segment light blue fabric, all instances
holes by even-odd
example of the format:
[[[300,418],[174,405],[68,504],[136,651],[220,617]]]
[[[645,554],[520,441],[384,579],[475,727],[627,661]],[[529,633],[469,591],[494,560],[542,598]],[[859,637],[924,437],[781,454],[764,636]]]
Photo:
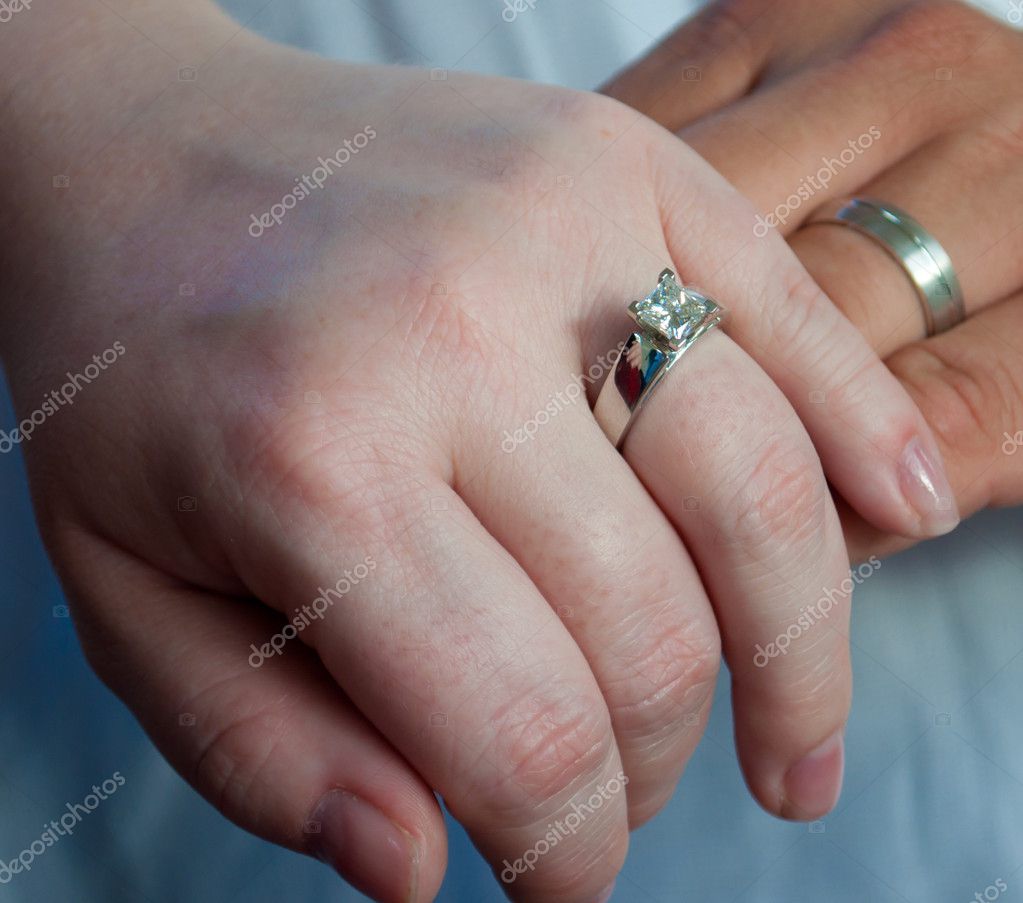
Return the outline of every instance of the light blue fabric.
[[[838,810],[824,822],[810,827],[786,824],[766,816],[749,798],[736,765],[726,684],[722,682],[710,726],[673,801],[657,819],[637,832],[614,901],[732,901],[746,903],[963,903],[1004,881],[1003,901],[1023,901],[1023,767],[1020,698],[1023,668],[1023,509],[978,516],[950,537],[890,560],[856,592],[852,633],[856,696],[847,738],[847,782]],[[0,682],[4,703],[0,713],[0,859],[9,860],[39,837],[47,824],[117,771],[126,783],[34,863],[31,871],[0,887],[0,903],[143,901],[154,903],[361,899],[323,866],[256,840],[223,820],[168,768],[121,705],[104,689],[85,665],[34,529],[19,456],[0,454]],[[231,0],[229,9],[265,33],[336,57],[466,68],[590,88],[640,52],[692,7],[689,3],[647,0],[611,5],[595,0],[540,0],[506,23],[499,0],[450,0],[439,3],[358,0]],[[440,900],[455,903],[500,900],[499,888],[459,827],[449,819],[451,862]],[[0,428],[10,429],[15,417],[5,396],[0,398]]]

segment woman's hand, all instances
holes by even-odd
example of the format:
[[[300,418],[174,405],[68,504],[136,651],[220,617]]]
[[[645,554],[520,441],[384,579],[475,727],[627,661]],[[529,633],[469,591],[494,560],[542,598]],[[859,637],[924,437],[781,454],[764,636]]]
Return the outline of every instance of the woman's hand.
[[[755,203],[760,212],[758,234],[781,231],[813,277],[887,361],[934,428],[961,512],[1023,502],[1023,374],[1023,106],[1018,88],[1023,75],[1023,34],[961,3],[851,0],[822,5],[814,0],[787,0],[768,4],[747,0],[714,3],[605,89],[676,131]],[[812,213],[828,200],[853,195],[878,197],[912,213],[948,250],[963,286],[969,320],[946,334],[925,341],[920,303],[902,269],[874,243],[849,229],[806,224]],[[910,545],[907,538],[880,531],[847,509],[842,516],[854,560]]]
[[[432,899],[445,868],[445,843],[437,790],[517,898],[586,902],[611,883],[625,855],[628,831],[664,805],[705,724],[722,643],[731,663],[741,761],[754,794],[772,812],[797,819],[821,816],[837,796],[850,684],[843,604],[784,656],[762,661],[759,653],[847,578],[847,559],[824,471],[866,517],[886,530],[920,536],[951,525],[932,490],[941,472],[930,431],[902,388],[808,278],[781,238],[752,239],[753,209],[694,152],[624,106],[594,95],[461,74],[338,65],[260,42],[197,1],[137,19],[58,1],[14,18],[0,33],[0,64],[7,79],[3,192],[4,360],[27,435],[22,436],[42,529],[67,590],[88,658],[184,776],[237,823],[278,843],[321,855],[379,900]],[[623,309],[670,263],[732,310],[731,339],[719,330],[699,342],[646,406],[621,457],[605,439],[577,388],[595,390],[629,325]],[[601,793],[572,831],[550,831]]]

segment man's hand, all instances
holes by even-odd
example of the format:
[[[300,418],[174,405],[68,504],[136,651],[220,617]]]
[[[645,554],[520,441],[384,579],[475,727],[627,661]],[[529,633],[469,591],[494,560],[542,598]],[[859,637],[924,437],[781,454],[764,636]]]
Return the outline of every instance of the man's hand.
[[[1023,502],[1023,454],[1015,453],[1023,436],[1023,170],[1023,133],[1018,87],[1023,74],[1023,34],[963,4],[933,0],[850,0],[822,5],[814,0],[716,2],[665,40],[647,58],[614,79],[604,90],[675,130],[756,204],[759,210],[758,233],[783,233],[809,272],[887,361],[934,428],[961,513]],[[947,334],[925,341],[919,301],[900,267],[870,240],[847,229],[805,224],[816,208],[830,199],[850,195],[876,196],[909,211],[935,235],[950,254],[963,287],[970,320]],[[843,504],[843,520],[854,560],[906,547],[911,540],[876,528]]]

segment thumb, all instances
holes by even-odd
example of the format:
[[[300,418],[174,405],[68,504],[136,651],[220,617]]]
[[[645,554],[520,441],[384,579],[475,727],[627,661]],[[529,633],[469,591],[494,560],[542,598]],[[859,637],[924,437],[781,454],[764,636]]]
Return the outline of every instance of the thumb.
[[[1023,293],[976,314],[947,333],[909,345],[892,355],[886,362],[920,408],[938,440],[959,510],[965,516],[990,506],[1009,506],[1023,503]],[[872,554],[888,554],[912,543],[872,529],[843,506],[842,516],[851,558],[858,561]]]

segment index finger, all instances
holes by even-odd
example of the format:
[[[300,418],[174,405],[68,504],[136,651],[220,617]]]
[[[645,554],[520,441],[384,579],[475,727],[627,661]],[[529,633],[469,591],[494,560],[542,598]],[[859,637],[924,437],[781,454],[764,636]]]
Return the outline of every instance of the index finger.
[[[329,595],[329,606],[302,632],[349,698],[439,794],[454,817],[463,824],[510,897],[567,903],[592,903],[617,876],[628,847],[627,784],[608,709],[588,663],[557,615],[514,559],[490,536],[450,485],[424,476],[422,487],[401,486],[401,503],[395,511],[366,501],[365,485],[379,482],[379,475],[336,475],[333,480],[350,488],[324,498],[324,473],[285,463],[290,499],[323,498],[311,511],[294,501],[275,504],[276,514],[296,526],[283,536],[275,520],[254,545],[260,550],[242,568],[260,596],[284,612]],[[571,817],[574,830],[557,828]]]

